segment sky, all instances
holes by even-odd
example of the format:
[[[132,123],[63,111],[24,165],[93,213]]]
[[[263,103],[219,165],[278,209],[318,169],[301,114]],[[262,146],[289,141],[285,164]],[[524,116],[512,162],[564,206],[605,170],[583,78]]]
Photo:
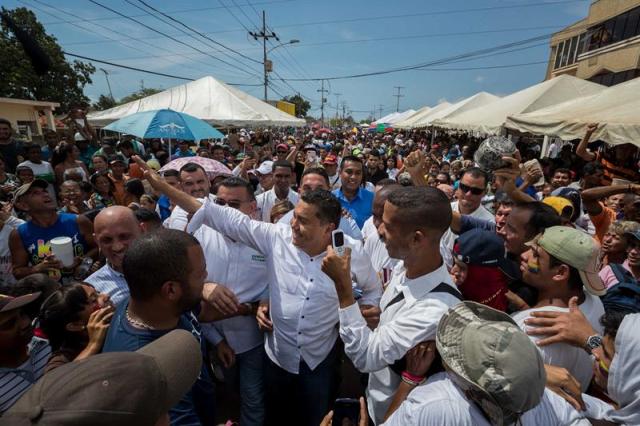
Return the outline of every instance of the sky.
[[[483,91],[504,96],[544,80],[549,51],[548,39],[524,41],[555,32],[587,15],[590,0],[395,0],[193,0],[2,0],[5,8],[26,7],[34,12],[49,34],[55,36],[64,51],[113,63],[193,79],[210,75],[224,82],[243,85],[237,87],[258,98],[263,98],[262,40],[255,41],[248,33],[261,27],[264,9],[268,27],[281,40],[270,39],[267,44],[274,71],[270,76],[269,100],[299,93],[312,103],[311,115],[320,117],[321,79],[367,74],[420,65],[427,67],[386,74],[325,80],[325,117],[335,116],[337,104],[358,119],[366,119],[375,108],[375,118],[396,111],[398,86],[400,90],[400,111],[434,105],[443,101],[454,102]],[[117,100],[143,87],[162,89],[184,84],[186,80],[149,74],[94,62],[97,69],[92,84],[85,87],[85,93],[92,101],[109,92],[105,70],[114,96]],[[489,51],[480,56],[482,50],[523,41],[512,47]],[[299,43],[275,47],[293,40]]]

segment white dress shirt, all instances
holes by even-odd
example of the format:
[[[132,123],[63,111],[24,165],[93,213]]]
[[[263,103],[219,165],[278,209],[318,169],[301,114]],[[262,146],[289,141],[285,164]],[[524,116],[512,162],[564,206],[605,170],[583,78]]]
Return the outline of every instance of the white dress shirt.
[[[380,237],[373,223],[372,218],[369,218],[365,223],[363,227],[363,234],[367,228],[368,230],[364,243],[364,250],[371,260],[373,268],[380,278],[383,286],[390,282],[392,271],[399,262],[399,260],[391,258],[389,255],[385,245],[380,239]]]
[[[92,285],[95,289],[101,293],[109,295],[112,302],[116,305],[118,305],[129,298],[130,292],[128,285],[122,273],[115,270],[107,263],[83,281]]]
[[[162,223],[165,228],[184,231],[189,221],[188,214],[186,211],[179,206],[176,205],[172,211],[170,216]],[[216,200],[216,196],[210,193],[207,198],[212,201]],[[204,202],[204,198],[197,199],[201,202]]]
[[[449,228],[442,237],[440,245],[440,251],[447,266],[450,267],[453,265],[453,259],[452,252],[455,241],[459,235],[454,233]],[[495,222],[495,216],[488,210],[484,206],[480,205],[477,209],[467,216],[469,216],[480,219]],[[451,203],[452,212],[459,212],[458,200]]]
[[[189,232],[204,224],[223,234],[264,254],[268,271],[270,314],[274,329],[273,333],[268,333],[265,344],[266,353],[273,362],[290,373],[298,374],[301,359],[313,370],[327,357],[337,338],[338,310],[338,298],[333,281],[321,271],[321,263],[326,253],[311,257],[292,243],[291,228],[280,224],[273,224],[252,220],[241,212],[206,201],[189,223]],[[346,236],[344,244],[352,248],[351,266],[353,280],[364,293],[359,303],[377,305],[380,297],[381,287],[368,259],[363,253],[361,243]]]
[[[407,426],[411,425],[430,426],[492,426],[476,404],[468,400],[462,391],[452,382],[447,373],[438,373],[429,378],[424,384],[413,389],[407,398],[389,418],[383,426]],[[535,407],[522,415],[520,424],[524,426],[570,426],[585,426],[591,424],[582,413],[578,412],[567,402],[549,389],[545,389],[540,403]]]
[[[275,192],[275,187],[261,194],[256,197],[256,200],[260,218],[264,222],[271,223],[271,209],[279,200]],[[295,206],[297,204],[299,197],[298,193],[290,189],[289,190],[287,195],[287,199]]]
[[[201,226],[192,234],[200,243],[205,255],[207,274],[207,281],[221,284],[233,291],[240,303],[249,303],[268,299],[268,288],[267,267],[265,257],[260,253],[252,248],[226,237],[207,226]],[[237,355],[250,350],[264,343],[263,333],[259,329],[255,315],[248,316],[238,316],[210,323],[202,324],[202,332],[209,341],[216,345],[224,338]]]
[[[363,235],[354,219],[351,216],[341,216],[339,225],[338,229],[342,230],[345,234],[352,238],[356,240],[363,240]],[[291,221],[293,217],[293,211],[289,211],[277,222],[284,225],[289,226]]]
[[[369,414],[376,424],[381,423],[401,380],[400,376],[387,367],[402,358],[412,348],[422,341],[434,340],[438,323],[447,310],[460,301],[450,293],[438,292],[431,292],[435,287],[442,283],[455,287],[444,263],[434,271],[414,279],[407,278],[404,263],[399,263],[393,271],[392,278],[380,301],[381,312],[379,326],[374,330],[369,329],[356,304],[340,310],[340,334],[345,346],[345,352],[359,371],[370,373],[367,395]],[[404,299],[386,308],[389,303],[402,291]]]

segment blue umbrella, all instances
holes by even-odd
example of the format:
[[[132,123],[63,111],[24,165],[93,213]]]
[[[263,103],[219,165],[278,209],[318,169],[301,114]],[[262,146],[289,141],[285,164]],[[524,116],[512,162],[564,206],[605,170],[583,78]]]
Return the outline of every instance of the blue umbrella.
[[[108,125],[104,129],[133,135],[142,138],[157,138],[187,140],[220,139],[224,137],[222,133],[204,121],[188,114],[183,113],[168,109],[159,109],[161,110],[144,111],[127,116]]]

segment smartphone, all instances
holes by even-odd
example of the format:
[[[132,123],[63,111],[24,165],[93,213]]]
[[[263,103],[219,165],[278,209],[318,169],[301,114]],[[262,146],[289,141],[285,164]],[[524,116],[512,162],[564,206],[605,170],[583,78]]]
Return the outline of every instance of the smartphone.
[[[332,421],[332,426],[357,426],[359,421],[360,404],[357,399],[349,398],[340,398],[335,400],[334,409],[334,413]]]
[[[344,234],[342,230],[338,229],[332,232],[332,245],[334,249],[339,256],[343,256],[345,251],[344,242]]]

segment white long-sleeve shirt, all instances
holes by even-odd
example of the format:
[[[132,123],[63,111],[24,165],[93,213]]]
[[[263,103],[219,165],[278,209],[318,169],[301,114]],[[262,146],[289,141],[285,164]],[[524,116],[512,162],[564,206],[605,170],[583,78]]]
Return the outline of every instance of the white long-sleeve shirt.
[[[207,281],[223,285],[233,291],[240,303],[249,303],[268,299],[268,288],[267,267],[265,257],[258,251],[239,242],[231,240],[207,226],[201,226],[193,234],[201,244],[205,255],[207,274]],[[241,354],[263,344],[264,338],[262,331],[258,327],[255,315],[249,316],[238,316],[210,323],[202,324],[202,332],[211,343],[217,344],[224,338],[236,354]]]
[[[189,225],[189,232],[205,224],[222,234],[264,254],[268,270],[270,313],[274,328],[273,332],[268,334],[265,343],[266,353],[274,363],[289,372],[297,375],[301,359],[313,370],[327,357],[338,336],[338,298],[333,281],[321,271],[321,263],[326,253],[311,257],[292,243],[291,228],[283,225],[266,223],[254,220],[234,209],[219,206],[207,200],[192,219]],[[377,305],[381,295],[381,285],[368,259],[362,251],[362,244],[345,236],[345,242],[352,250],[351,264],[352,278],[364,294],[359,303]]]
[[[259,212],[259,216],[263,222],[271,222],[271,211],[273,207],[279,200],[275,192],[275,187],[269,190],[258,195],[256,198],[257,207]],[[289,188],[287,196],[287,200],[291,202],[294,206],[297,204],[299,197],[298,193]]]
[[[385,413],[402,378],[388,367],[401,358],[412,348],[422,341],[434,340],[438,323],[449,308],[460,301],[448,292],[430,292],[442,282],[455,288],[444,263],[435,271],[414,279],[407,278],[404,263],[399,263],[394,270],[391,280],[380,301],[381,314],[379,326],[374,330],[369,329],[356,304],[340,310],[340,335],[344,343],[345,352],[359,371],[370,373],[367,395],[369,414],[376,424],[382,423]],[[399,293],[404,293],[404,299],[386,307]]]

